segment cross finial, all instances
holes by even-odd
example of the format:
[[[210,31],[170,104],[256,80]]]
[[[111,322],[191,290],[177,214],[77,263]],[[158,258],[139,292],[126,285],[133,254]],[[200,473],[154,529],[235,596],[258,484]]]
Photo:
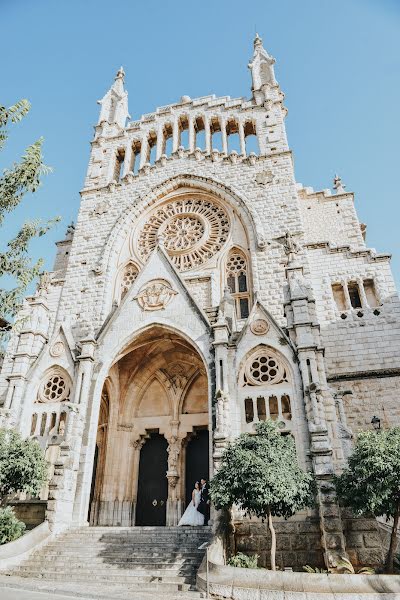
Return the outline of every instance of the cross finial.
[[[259,47],[257,46],[262,46],[262,39],[257,32],[256,32],[254,40],[254,48]]]
[[[115,80],[120,79],[124,80],[125,74],[125,70],[124,72],[123,66],[121,66],[116,75]]]

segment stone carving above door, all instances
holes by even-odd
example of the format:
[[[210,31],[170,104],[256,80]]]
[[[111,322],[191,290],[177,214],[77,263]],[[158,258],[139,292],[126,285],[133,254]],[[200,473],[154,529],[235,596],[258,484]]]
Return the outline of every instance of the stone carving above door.
[[[178,294],[178,292],[174,290],[169,282],[163,279],[155,279],[146,283],[141,289],[135,298],[143,310],[150,311],[154,311],[164,309],[170,302],[174,296]]]

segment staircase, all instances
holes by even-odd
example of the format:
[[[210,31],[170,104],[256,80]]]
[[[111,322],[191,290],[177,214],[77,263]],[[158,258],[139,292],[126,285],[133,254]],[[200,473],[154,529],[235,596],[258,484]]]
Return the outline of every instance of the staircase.
[[[59,582],[94,582],[106,585],[125,585],[129,591],[153,592],[155,597],[163,595],[170,597],[194,598],[201,595],[189,592],[195,589],[196,574],[205,553],[199,546],[211,539],[211,528],[207,526],[196,527],[88,527],[72,529],[56,537],[45,546],[39,549],[7,574],[27,578],[39,578]]]

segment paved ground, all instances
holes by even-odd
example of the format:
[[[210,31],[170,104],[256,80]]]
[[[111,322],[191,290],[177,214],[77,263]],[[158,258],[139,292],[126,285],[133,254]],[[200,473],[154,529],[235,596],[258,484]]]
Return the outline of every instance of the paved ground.
[[[129,586],[116,584],[108,585],[103,582],[97,584],[93,582],[69,582],[42,580],[0,575],[0,600],[72,600],[73,598],[83,600],[199,600],[201,595],[197,592],[166,593],[161,590],[141,592],[137,590],[129,590]]]

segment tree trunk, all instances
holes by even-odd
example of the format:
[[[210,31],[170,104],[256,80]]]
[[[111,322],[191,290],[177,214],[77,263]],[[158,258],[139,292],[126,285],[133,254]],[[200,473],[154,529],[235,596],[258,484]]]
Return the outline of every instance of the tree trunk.
[[[385,572],[388,573],[393,573],[394,554],[396,549],[397,543],[397,536],[398,528],[400,517],[400,501],[397,505],[395,514],[394,515],[394,520],[391,535],[389,550],[387,556]]]
[[[268,512],[268,523],[269,529],[271,533],[271,549],[270,554],[271,566],[271,570],[275,571],[276,569],[276,537],[275,530],[273,526],[271,511],[269,509]]]

